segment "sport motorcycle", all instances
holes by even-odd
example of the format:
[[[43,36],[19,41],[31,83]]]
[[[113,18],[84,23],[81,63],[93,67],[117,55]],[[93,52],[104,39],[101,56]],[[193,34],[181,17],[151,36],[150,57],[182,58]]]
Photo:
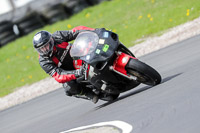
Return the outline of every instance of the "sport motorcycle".
[[[161,77],[159,73],[155,69],[136,58],[132,52],[124,45],[120,42],[117,34],[111,31],[101,28],[102,29],[97,29],[93,31],[86,31],[79,33],[74,42],[71,48],[70,53],[71,56],[74,60],[74,66],[77,70],[81,68],[84,70],[83,74],[84,75],[77,79],[77,82],[81,84],[95,93],[102,100],[107,101],[111,101],[117,99],[121,93],[125,92],[134,88],[141,83],[152,86],[155,86],[161,82]],[[75,97],[81,97],[80,95]]]

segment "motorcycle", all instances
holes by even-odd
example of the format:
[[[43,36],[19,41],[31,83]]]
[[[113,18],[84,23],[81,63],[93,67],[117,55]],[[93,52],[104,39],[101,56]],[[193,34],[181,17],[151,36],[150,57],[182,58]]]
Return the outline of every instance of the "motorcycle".
[[[161,77],[159,73],[155,69],[148,65],[138,60],[130,50],[124,45],[120,42],[117,34],[111,31],[107,30],[103,28],[101,29],[97,29],[93,31],[85,31],[80,33],[75,40],[71,48],[70,53],[71,56],[74,60],[74,67],[77,69],[83,68],[84,72],[83,76],[77,79],[77,82],[86,86],[87,89],[91,89],[101,100],[107,101],[111,101],[117,99],[121,93],[125,92],[134,88],[141,83],[152,86],[158,85],[161,81]],[[76,96],[80,98],[82,96]]]

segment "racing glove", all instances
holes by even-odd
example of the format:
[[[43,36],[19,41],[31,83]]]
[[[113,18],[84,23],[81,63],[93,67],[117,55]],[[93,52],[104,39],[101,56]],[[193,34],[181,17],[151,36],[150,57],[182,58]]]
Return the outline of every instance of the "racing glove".
[[[75,70],[75,72],[74,73],[76,78],[81,77],[82,77],[84,73],[84,69],[82,67],[79,69]]]
[[[85,70],[82,66],[80,69],[75,70],[75,76],[77,79],[75,80],[79,83],[85,79]]]

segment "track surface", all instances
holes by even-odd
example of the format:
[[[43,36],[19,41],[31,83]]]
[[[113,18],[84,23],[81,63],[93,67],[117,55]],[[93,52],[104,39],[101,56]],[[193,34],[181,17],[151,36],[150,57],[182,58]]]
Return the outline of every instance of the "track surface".
[[[166,48],[142,57],[139,59],[153,67],[161,73],[163,80],[160,85],[154,87],[150,87],[143,85],[141,85],[136,88],[121,95],[119,99],[112,103],[99,102],[98,104],[94,105],[89,101],[73,98],[66,97],[62,88],[22,104],[0,112],[0,132],[5,133],[56,133],[80,126],[108,121],[118,120],[126,122],[133,126],[133,133],[161,133],[159,132],[166,133],[196,133],[200,131],[200,84],[200,35],[170,46]]]

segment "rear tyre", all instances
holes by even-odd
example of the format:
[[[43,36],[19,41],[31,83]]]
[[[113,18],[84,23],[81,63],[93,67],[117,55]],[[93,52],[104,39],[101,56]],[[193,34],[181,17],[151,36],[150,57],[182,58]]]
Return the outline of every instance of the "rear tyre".
[[[148,65],[136,59],[132,59],[132,57],[127,64],[125,68],[126,69],[128,74],[133,76],[137,77],[137,81],[151,86],[154,86],[160,83],[161,81],[161,77],[160,75],[155,69]]]

